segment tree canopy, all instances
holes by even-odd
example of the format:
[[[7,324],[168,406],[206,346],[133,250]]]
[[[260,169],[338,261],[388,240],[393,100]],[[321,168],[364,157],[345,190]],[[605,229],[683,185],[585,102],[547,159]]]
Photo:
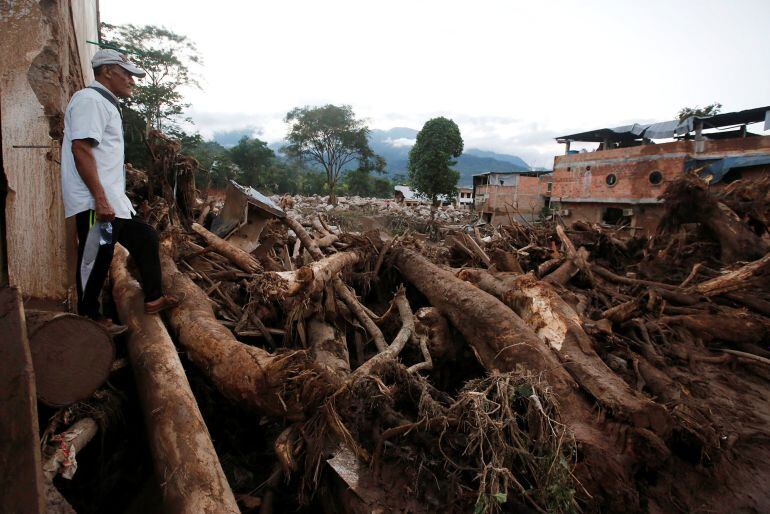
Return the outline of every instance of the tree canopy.
[[[369,130],[364,121],[357,119],[351,107],[346,105],[341,106],[327,105],[322,107],[307,107],[295,108],[287,114],[285,120],[290,126],[287,136],[288,144],[282,149],[287,156],[320,165],[326,174],[330,203],[336,203],[336,187],[342,171],[357,160],[361,169],[382,171],[384,167],[384,160],[373,152],[369,146],[368,139]]]
[[[152,129],[165,130],[164,123],[172,122],[179,117],[190,104],[185,103],[181,90],[183,86],[199,87],[190,67],[202,63],[195,44],[185,36],[177,34],[164,28],[151,25],[137,26],[129,24],[123,25],[113,25],[101,23],[102,45],[127,53],[129,58],[147,72],[147,76],[138,82],[131,97],[127,102],[128,106],[139,112],[144,120],[144,135]]]
[[[682,121],[691,116],[707,117],[715,115],[721,112],[722,104],[717,102],[715,102],[702,108],[697,106],[693,107],[683,107],[678,113],[678,120]]]
[[[416,142],[409,154],[408,170],[411,183],[413,187],[419,194],[428,198],[436,205],[439,195],[445,195],[451,199],[456,195],[456,186],[459,179],[459,173],[451,168],[457,162],[453,159],[458,157],[462,154],[464,146],[460,131],[456,123],[448,118],[439,117],[427,121],[416,137]]]

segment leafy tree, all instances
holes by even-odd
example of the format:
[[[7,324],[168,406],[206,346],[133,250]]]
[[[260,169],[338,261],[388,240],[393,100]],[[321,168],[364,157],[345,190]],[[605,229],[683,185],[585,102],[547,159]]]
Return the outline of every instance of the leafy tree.
[[[140,26],[130,25],[113,25],[101,23],[102,45],[130,54],[127,56],[147,72],[147,76],[136,84],[134,93],[127,104],[142,115],[144,122],[144,133],[145,137],[153,127],[163,131],[165,122],[172,122],[178,118],[189,105],[185,103],[180,89],[185,86],[199,87],[189,67],[202,63],[195,44],[185,36],[177,34],[164,28],[151,25]]]
[[[685,107],[680,110],[678,114],[678,120],[682,121],[691,116],[707,117],[715,115],[721,112],[722,104],[717,102],[715,102],[702,108],[698,107]]]
[[[196,159],[199,164],[196,182],[204,189],[225,187],[229,179],[236,179],[239,169],[232,161],[227,149],[215,141],[204,141],[198,133],[194,136],[182,137],[183,146],[182,152]]]
[[[256,138],[250,138],[244,135],[239,141],[237,145],[228,150],[231,161],[240,168],[239,176],[239,182],[257,187],[264,185],[263,179],[268,167],[272,165],[275,158],[275,153],[268,147],[266,142]]]
[[[330,203],[336,204],[336,187],[342,170],[355,161],[365,167],[384,167],[384,160],[372,151],[368,143],[369,130],[363,120],[356,119],[351,106],[326,105],[322,107],[308,107],[296,108],[286,114],[285,122],[291,125],[287,137],[288,145],[283,148],[284,153],[291,158],[298,158],[301,162],[309,161],[321,166],[325,171]]]
[[[457,163],[452,159],[460,156],[463,151],[463,140],[458,127],[454,121],[443,117],[438,117],[428,121],[417,135],[415,144],[409,154],[408,170],[411,183],[415,190],[421,195],[430,199],[435,206],[438,202],[438,196],[445,195],[451,199],[456,195],[456,186],[460,173],[450,168]]]

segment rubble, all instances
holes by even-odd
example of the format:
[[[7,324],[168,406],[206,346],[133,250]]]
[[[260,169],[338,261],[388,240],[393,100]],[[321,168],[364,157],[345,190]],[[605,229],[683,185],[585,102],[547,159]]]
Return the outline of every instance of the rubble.
[[[765,214],[770,198],[751,196],[739,186],[717,197],[687,176],[667,190],[669,213],[659,237],[623,239],[610,228],[581,223],[474,225],[467,211],[405,207],[391,201],[340,197],[338,206],[329,206],[323,197],[272,197],[287,213],[266,223],[251,254],[200,225],[204,211],[221,212],[222,204],[200,197],[190,212],[188,190],[182,210],[167,193],[145,197],[152,223],[162,231],[164,289],[185,299],[166,319],[230,487],[242,511],[366,512],[383,511],[436,512],[624,512],[768,510],[770,501],[764,478],[770,471],[770,386],[767,370],[770,323],[770,258]],[[717,231],[703,218],[682,217],[681,198],[697,189],[702,206],[714,205],[742,231]],[[138,303],[126,299],[130,271],[124,258],[115,258],[113,294],[136,339]],[[747,249],[745,227],[762,245]],[[149,169],[149,183],[160,179]],[[168,191],[160,180],[155,191]]]

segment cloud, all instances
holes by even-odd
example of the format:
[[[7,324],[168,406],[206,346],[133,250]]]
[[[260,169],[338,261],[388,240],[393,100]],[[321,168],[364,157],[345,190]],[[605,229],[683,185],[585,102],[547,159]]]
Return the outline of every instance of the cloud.
[[[383,141],[391,146],[399,148],[400,147],[411,147],[416,143],[416,139],[408,138],[388,138]]]

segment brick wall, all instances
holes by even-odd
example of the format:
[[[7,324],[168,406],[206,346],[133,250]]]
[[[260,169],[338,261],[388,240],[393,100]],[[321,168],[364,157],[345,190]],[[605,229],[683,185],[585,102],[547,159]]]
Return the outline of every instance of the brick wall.
[[[696,152],[697,141],[683,141],[558,156],[554,158],[553,189],[552,196],[554,200],[594,199],[601,201],[645,200],[652,201],[658,197],[668,182],[678,177],[683,171],[685,162],[692,158],[719,158],[732,155],[749,155],[753,153],[767,153],[770,149],[770,136],[701,141],[703,151]],[[657,185],[650,183],[650,174],[659,170],[662,181]],[[613,185],[608,184],[607,178],[611,173],[616,177]]]

